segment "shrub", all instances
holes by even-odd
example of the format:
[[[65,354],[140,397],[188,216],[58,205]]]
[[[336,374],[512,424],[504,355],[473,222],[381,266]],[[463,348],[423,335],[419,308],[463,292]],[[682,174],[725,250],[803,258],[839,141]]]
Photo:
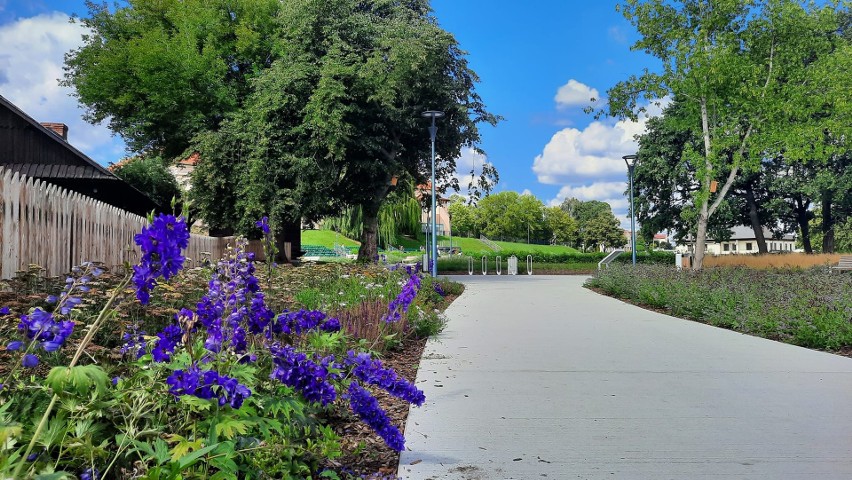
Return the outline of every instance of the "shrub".
[[[708,268],[700,272],[696,272],[657,265],[630,267],[615,265],[599,272],[587,282],[587,286],[599,289],[608,294],[640,304],[668,310],[674,315],[745,333],[783,341],[806,347],[833,350],[852,347],[852,275],[831,275],[825,268],[799,269],[773,269],[757,270],[738,267]]]

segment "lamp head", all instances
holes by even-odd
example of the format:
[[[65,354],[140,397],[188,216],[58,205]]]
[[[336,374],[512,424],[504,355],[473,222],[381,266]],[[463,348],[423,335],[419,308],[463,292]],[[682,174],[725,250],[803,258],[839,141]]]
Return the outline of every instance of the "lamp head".
[[[637,158],[638,160],[638,155],[634,154],[630,154],[632,155],[626,155],[622,157],[629,168],[633,168],[635,165]]]
[[[421,115],[426,118],[440,118],[444,116],[444,112],[440,111],[434,111],[430,110],[428,111],[423,111]]]

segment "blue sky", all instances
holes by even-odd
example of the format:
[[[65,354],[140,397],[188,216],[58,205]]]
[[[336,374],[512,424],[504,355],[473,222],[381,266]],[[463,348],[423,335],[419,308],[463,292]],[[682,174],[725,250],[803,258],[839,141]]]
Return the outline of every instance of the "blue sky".
[[[482,146],[488,156],[484,159],[468,151],[458,160],[460,183],[466,186],[472,164],[480,168],[484,160],[496,165],[502,179],[496,189],[531,193],[546,203],[555,204],[568,197],[608,201],[626,226],[625,169],[621,156],[636,151],[632,136],[642,131],[644,124],[604,119],[597,121],[582,111],[591,95],[602,97],[613,84],[657,63],[641,52],[631,52],[629,47],[636,38],[635,30],[616,10],[616,1],[596,1],[534,0],[530,2],[499,0],[433,0],[432,6],[442,27],[455,35],[481,79],[478,90],[492,112],[506,117],[496,128],[484,126]],[[68,14],[86,15],[84,1],[30,0],[0,0],[0,93],[39,121],[57,121],[69,124],[69,141],[103,165],[120,159],[125,153],[122,141],[102,126],[90,126],[81,119],[82,112],[67,90],[58,86],[63,52],[79,45],[82,27],[67,23]]]

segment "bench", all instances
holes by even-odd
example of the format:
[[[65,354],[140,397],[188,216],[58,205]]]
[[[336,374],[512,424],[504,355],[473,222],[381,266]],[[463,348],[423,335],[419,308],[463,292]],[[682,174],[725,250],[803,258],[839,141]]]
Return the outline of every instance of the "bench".
[[[830,267],[832,272],[836,270],[839,271],[852,270],[852,255],[841,255],[838,265]]]

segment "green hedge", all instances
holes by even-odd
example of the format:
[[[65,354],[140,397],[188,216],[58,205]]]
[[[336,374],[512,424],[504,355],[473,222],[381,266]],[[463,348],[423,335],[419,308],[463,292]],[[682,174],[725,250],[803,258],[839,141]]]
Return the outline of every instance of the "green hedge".
[[[596,253],[538,253],[532,254],[534,263],[562,264],[563,263],[573,264],[580,263],[584,264],[597,263],[606,257],[607,253]],[[648,264],[658,264],[673,265],[675,260],[675,254],[672,252],[654,251],[652,252],[637,252],[637,263]],[[529,253],[516,251],[503,250],[499,252],[490,252],[483,254],[493,261],[496,256],[501,256],[504,260],[513,255],[519,258],[519,262],[525,261]],[[624,252],[614,260],[618,263],[631,263],[632,260],[630,252]],[[484,255],[480,254],[473,257],[478,261]]]

